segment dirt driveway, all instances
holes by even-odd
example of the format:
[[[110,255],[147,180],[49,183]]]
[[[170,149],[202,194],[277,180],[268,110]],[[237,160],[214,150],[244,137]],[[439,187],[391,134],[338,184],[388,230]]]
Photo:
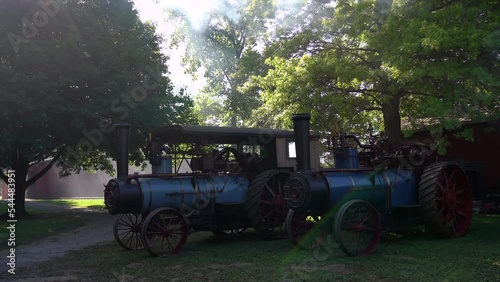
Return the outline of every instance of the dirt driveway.
[[[16,246],[16,270],[20,270],[20,272],[36,272],[36,264],[46,261],[56,257],[62,257],[66,252],[83,248],[89,246],[113,241],[112,227],[114,223],[115,216],[110,215],[107,211],[103,210],[72,208],[65,206],[55,205],[37,202],[26,202],[27,207],[31,207],[51,213],[70,213],[73,217],[85,219],[85,224],[79,228],[66,232],[53,235],[27,245]],[[8,267],[5,262],[8,254],[8,250],[4,250],[0,252],[1,261],[0,272],[6,274]]]

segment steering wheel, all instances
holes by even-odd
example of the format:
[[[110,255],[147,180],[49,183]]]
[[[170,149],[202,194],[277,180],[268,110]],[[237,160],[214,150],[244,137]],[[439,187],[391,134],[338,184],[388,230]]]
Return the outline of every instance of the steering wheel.
[[[232,167],[232,171],[240,168],[243,163],[243,157],[235,148],[231,147],[226,147],[219,151],[216,155],[216,160],[222,160],[226,162],[227,164],[229,161],[230,156],[232,153],[235,159],[238,164],[237,166]]]
[[[237,161],[242,158],[241,157],[240,153],[234,148],[232,147],[226,147],[224,148],[216,154],[216,159],[221,159],[227,162],[229,161],[230,154],[232,153]]]

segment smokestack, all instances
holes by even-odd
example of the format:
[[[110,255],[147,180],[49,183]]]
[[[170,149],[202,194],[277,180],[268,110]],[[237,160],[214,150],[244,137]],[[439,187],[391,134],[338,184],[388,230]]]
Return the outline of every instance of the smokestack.
[[[122,122],[115,124],[115,126],[117,133],[117,160],[116,158],[117,166],[117,178],[126,178],[128,175],[128,170],[129,138],[129,134],[130,124]]]
[[[297,167],[298,171],[310,171],[310,136],[309,126],[310,114],[296,114],[291,118],[294,124],[295,146],[297,162]]]

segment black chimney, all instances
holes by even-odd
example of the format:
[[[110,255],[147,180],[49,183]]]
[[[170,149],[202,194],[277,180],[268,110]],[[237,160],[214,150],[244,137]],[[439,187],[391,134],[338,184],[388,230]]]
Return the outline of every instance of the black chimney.
[[[122,122],[121,123],[114,124],[117,132],[117,160],[116,158],[117,166],[117,178],[126,178],[128,175],[128,169],[129,161],[128,163],[129,145],[129,134],[130,124]]]
[[[297,167],[298,171],[310,171],[310,135],[309,126],[310,114],[296,114],[291,118],[294,124],[295,146],[297,162]]]

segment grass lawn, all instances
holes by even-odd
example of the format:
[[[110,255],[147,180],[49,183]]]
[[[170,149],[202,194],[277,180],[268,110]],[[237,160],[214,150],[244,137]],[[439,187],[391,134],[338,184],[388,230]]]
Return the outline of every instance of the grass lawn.
[[[104,204],[104,200],[101,198],[97,199],[64,199],[42,200],[35,200],[38,202],[46,203],[50,204],[59,205],[69,206],[75,208],[85,208],[100,209],[104,209],[105,205]]]
[[[25,245],[52,234],[54,234],[70,230],[80,226],[85,222],[82,218],[74,216],[70,214],[58,213],[48,213],[45,211],[39,209],[27,207],[27,211],[32,215],[25,218],[19,219],[15,225],[16,227],[16,246]],[[0,250],[7,249],[8,232],[1,231],[0,234]],[[97,204],[96,200],[77,200],[75,206],[80,207],[82,206],[87,207],[90,203],[92,207]],[[46,200],[40,202],[46,202],[50,204],[65,204],[70,205],[75,201],[57,200],[44,201]],[[0,214],[7,212],[7,202],[3,201],[0,201]],[[6,220],[2,220],[0,223],[0,230],[4,230],[11,224],[6,222]]]
[[[70,253],[63,258],[55,259],[41,265],[41,277],[70,277],[85,281],[330,281],[500,281],[500,215],[475,215],[469,234],[463,238],[449,239],[437,239],[418,229],[414,229],[403,232],[386,234],[373,254],[366,257],[347,257],[335,246],[309,251],[295,248],[288,240],[263,241],[251,230],[230,238],[219,238],[209,233],[196,233],[191,235],[182,253],[165,257],[151,257],[145,250],[133,251],[125,251],[115,243],[102,246],[97,246]]]

